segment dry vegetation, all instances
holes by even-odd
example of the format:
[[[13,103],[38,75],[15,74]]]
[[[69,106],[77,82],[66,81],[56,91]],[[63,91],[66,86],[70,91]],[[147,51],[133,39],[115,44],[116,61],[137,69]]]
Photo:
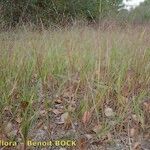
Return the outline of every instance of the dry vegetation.
[[[56,31],[49,30],[37,31],[32,31],[27,28],[21,28],[20,30],[0,33],[0,125],[0,139],[18,141],[19,143],[15,149],[34,149],[26,147],[25,143],[27,139],[37,140],[60,139],[76,139],[78,143],[76,148],[69,149],[99,149],[126,150],[143,149],[148,145],[150,122],[149,118],[150,110],[150,28],[142,26],[140,27],[128,27],[124,29],[117,27],[106,29],[87,27],[74,27],[67,29],[59,29]],[[11,147],[6,149],[14,149]]]

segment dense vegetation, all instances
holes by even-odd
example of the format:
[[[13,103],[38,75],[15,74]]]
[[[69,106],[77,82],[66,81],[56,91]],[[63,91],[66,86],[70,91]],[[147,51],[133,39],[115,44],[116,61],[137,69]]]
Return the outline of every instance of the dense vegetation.
[[[1,0],[0,3],[0,26],[3,27],[15,27],[16,25],[20,25],[30,23],[33,25],[44,26],[46,27],[57,24],[65,26],[71,23],[71,24],[77,20],[81,20],[93,22],[96,22],[108,19],[118,20],[122,22],[127,22],[125,21],[132,23],[136,22],[137,23],[149,22],[150,18],[150,1],[148,0],[147,0],[138,7],[134,9],[129,11],[124,9],[123,0],[113,0],[115,1],[109,0],[55,0],[42,0],[44,1],[38,0]]]
[[[141,23],[145,22],[146,23],[150,21],[150,0],[147,0],[138,7],[132,10],[130,14],[129,13],[130,17],[129,15],[129,20],[132,21],[133,19],[134,22]]]
[[[128,10],[123,8],[123,9],[120,10],[118,16],[116,16],[116,20],[120,21],[122,23],[124,22],[132,24],[140,24],[149,23],[150,21],[150,0],[144,0],[146,1],[142,3],[137,7],[133,9],[132,7],[128,12]]]
[[[16,24],[21,23],[30,22],[34,24],[41,24],[41,23],[47,26],[53,23],[61,23],[65,24],[66,22],[70,22],[75,20],[76,19],[96,20],[100,18],[103,18],[118,13],[118,9],[122,6],[122,0],[92,0],[41,0],[11,0],[1,0],[0,4],[1,8],[1,23],[6,24],[11,26],[15,26]]]

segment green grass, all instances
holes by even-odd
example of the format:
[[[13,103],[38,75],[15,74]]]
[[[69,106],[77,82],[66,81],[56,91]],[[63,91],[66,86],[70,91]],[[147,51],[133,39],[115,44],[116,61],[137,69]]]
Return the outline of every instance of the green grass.
[[[70,112],[72,121],[77,121],[81,127],[82,125],[82,117],[85,111],[91,110],[93,119],[88,123],[86,128],[90,129],[97,124],[102,124],[102,131],[98,136],[102,135],[109,131],[115,130],[121,133],[124,129],[122,127],[126,128],[128,117],[134,115],[138,118],[140,128],[146,129],[147,125],[145,121],[145,116],[149,114],[143,107],[144,100],[149,99],[150,95],[150,40],[149,36],[150,32],[148,28],[140,27],[142,28],[132,28],[130,27],[122,30],[118,29],[104,30],[87,27],[76,27],[72,28],[54,31],[50,30],[41,32],[35,31],[31,31],[26,29],[9,32],[4,32],[0,34],[0,112],[1,134],[9,134],[4,130],[7,122],[12,122],[16,127],[21,135],[21,139],[25,141],[28,137],[29,131],[38,124],[39,110],[40,105],[49,114],[50,118],[47,116],[46,124],[51,124],[51,113],[49,113],[49,108],[53,109],[54,101],[58,97],[65,97],[68,92],[69,94],[68,99],[70,102],[74,100],[76,104],[74,112]],[[111,107],[116,114],[113,120],[116,124],[113,126],[109,124],[110,120],[104,115],[105,107]],[[69,104],[63,103],[65,111],[70,111]],[[16,122],[16,118],[21,119],[20,123]]]

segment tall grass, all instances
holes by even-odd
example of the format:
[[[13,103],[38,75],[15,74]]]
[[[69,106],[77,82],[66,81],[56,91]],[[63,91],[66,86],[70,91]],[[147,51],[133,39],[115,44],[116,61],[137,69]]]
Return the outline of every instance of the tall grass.
[[[121,126],[130,115],[136,115],[143,130],[146,126],[145,117],[145,111],[142,106],[144,100],[150,98],[150,40],[149,36],[150,32],[147,27],[133,28],[131,27],[124,29],[115,28],[110,30],[94,29],[90,27],[75,27],[71,28],[54,31],[50,30],[44,30],[40,32],[36,31],[32,31],[25,28],[20,30],[0,33],[0,115],[1,131],[4,132],[5,125],[9,122],[13,122],[17,117],[21,118],[19,127],[24,141],[27,137],[30,130],[37,121],[40,104],[44,102],[44,107],[47,112],[52,105],[53,105],[55,97],[58,96],[67,91],[71,94],[77,105],[75,112],[72,113],[73,120],[81,121],[81,118],[84,112],[93,109],[92,114],[94,119],[91,121],[98,123],[102,122],[104,131],[111,130],[111,127],[108,123],[104,113],[105,107],[111,107],[116,114],[115,119],[117,127],[119,125],[118,131],[122,130]],[[69,108],[66,105],[66,112]],[[92,127],[91,123],[88,128]]]

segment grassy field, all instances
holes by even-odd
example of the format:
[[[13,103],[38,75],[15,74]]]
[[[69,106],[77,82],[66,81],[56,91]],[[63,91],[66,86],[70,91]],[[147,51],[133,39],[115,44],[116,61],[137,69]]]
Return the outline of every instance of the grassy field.
[[[25,144],[29,138],[35,141],[49,139],[55,140],[66,139],[73,139],[77,140],[77,146],[69,149],[92,149],[92,146],[98,149],[104,150],[104,147],[115,146],[111,149],[116,149],[118,143],[120,150],[124,148],[132,150],[143,147],[142,141],[148,140],[149,136],[148,131],[150,127],[150,119],[149,121],[150,108],[150,29],[145,26],[120,28],[111,26],[107,29],[87,27],[73,27],[64,29],[36,31],[32,31],[27,28],[22,28],[15,31],[5,32],[0,32],[0,125],[0,139],[7,141],[17,141],[19,144],[14,149],[33,149]],[[12,148],[4,147],[4,149],[13,149]]]

